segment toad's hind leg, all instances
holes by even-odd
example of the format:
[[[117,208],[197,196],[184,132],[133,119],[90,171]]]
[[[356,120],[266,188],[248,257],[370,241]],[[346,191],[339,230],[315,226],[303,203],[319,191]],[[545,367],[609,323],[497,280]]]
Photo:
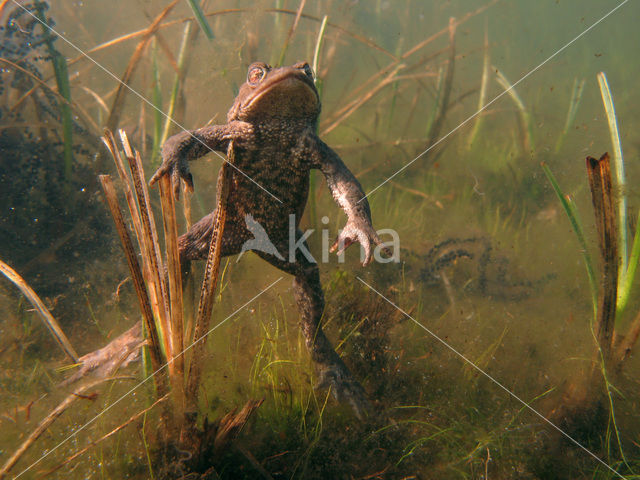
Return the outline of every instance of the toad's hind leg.
[[[319,276],[319,270],[317,264],[311,262],[300,252],[296,257],[295,262],[286,261],[289,257],[286,244],[280,244],[277,250],[286,256],[284,260],[263,252],[255,251],[261,257],[279,269],[294,275],[293,287],[294,293],[301,319],[301,325],[306,345],[318,369],[320,381],[318,387],[329,388],[338,402],[350,404],[358,417],[362,418],[370,409],[370,404],[363,388],[353,376],[342,360],[338,355],[322,330],[321,319],[324,308],[324,297]],[[302,233],[298,231],[298,238]],[[304,242],[304,248],[308,247]]]
[[[215,211],[204,217],[196,223],[184,234],[180,236],[178,240],[180,259],[184,267],[191,260],[207,259],[209,249],[215,216]],[[234,211],[228,212],[223,232],[222,241],[221,256],[223,257],[236,254],[240,252],[243,244],[250,236],[246,228],[244,219],[237,219],[238,215]]]

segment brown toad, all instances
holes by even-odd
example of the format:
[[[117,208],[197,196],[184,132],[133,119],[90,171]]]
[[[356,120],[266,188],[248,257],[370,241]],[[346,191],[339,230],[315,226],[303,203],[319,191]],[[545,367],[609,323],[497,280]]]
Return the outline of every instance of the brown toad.
[[[233,156],[232,180],[228,200],[222,247],[222,256],[238,254],[252,242],[254,229],[248,230],[247,225],[259,225],[278,252],[270,252],[265,249],[253,249],[257,254],[276,267],[294,276],[294,293],[301,316],[301,323],[307,346],[318,367],[321,386],[330,387],[338,400],[350,403],[358,415],[367,408],[368,402],[364,391],[337,354],[323,332],[320,323],[324,307],[324,300],[317,264],[305,254],[307,246],[298,225],[307,201],[311,168],[321,170],[336,201],[347,215],[348,220],[331,250],[342,250],[357,241],[363,246],[365,253],[364,266],[371,261],[374,249],[381,241],[372,226],[369,206],[359,183],[335,152],[315,134],[321,104],[308,63],[299,63],[292,66],[273,68],[263,63],[254,63],[249,66],[247,78],[227,115],[227,123],[180,133],[168,139],[162,149],[163,163],[151,180],[152,184],[165,174],[172,175],[177,190],[180,178],[192,189],[192,179],[187,163],[213,150],[227,153],[230,142]],[[180,258],[183,263],[207,257],[212,230],[214,212],[203,218],[179,239]],[[295,221],[290,228],[290,215]]]

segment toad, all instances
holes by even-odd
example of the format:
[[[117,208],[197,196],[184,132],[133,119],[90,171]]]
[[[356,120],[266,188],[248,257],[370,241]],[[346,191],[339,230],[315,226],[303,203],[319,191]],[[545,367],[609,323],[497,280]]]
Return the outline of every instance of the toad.
[[[248,224],[259,225],[275,249],[254,248],[255,253],[277,268],[294,276],[293,287],[306,345],[318,369],[320,387],[329,388],[338,401],[350,404],[358,416],[367,411],[369,405],[365,392],[338,355],[320,327],[325,303],[317,264],[309,256],[305,237],[298,226],[307,201],[311,169],[320,169],[335,200],[347,215],[347,221],[331,249],[339,254],[352,243],[359,242],[364,250],[364,266],[371,261],[374,249],[381,241],[372,226],[370,208],[360,184],[336,153],[317,136],[316,131],[321,105],[311,69],[306,62],[274,69],[265,63],[254,63],[249,66],[247,78],[227,115],[227,123],[183,132],[169,138],[162,148],[163,163],[151,179],[151,185],[164,175],[171,175],[177,194],[181,179],[191,190],[194,184],[187,163],[214,150],[234,157],[222,242],[222,257],[241,253],[243,246],[257,245]],[[191,227],[179,240],[180,260],[186,266],[190,261],[207,258],[213,227],[214,211]]]

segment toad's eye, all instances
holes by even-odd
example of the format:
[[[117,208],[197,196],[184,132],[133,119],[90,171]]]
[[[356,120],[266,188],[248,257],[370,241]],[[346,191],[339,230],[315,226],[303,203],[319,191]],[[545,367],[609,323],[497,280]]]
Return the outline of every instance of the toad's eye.
[[[266,69],[261,66],[256,66],[251,68],[248,72],[247,78],[247,82],[251,85],[256,85],[262,80],[266,73]]]
[[[309,78],[313,79],[313,72],[310,66],[306,63],[305,63],[302,68],[304,72]]]

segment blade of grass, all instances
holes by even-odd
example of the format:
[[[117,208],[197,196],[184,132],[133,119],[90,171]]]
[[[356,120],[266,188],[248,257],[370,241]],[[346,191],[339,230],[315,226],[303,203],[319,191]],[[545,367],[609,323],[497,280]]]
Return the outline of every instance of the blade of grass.
[[[98,444],[119,432],[127,426],[137,420],[142,416],[145,415],[156,406],[169,398],[169,393],[159,398],[148,407],[137,413],[120,425],[103,436],[96,440],[92,440],[89,444],[71,455],[59,464],[45,472],[40,478],[48,476],[82,455]]]
[[[582,96],[585,81],[583,78],[579,83],[576,77],[574,80],[570,102],[564,127],[558,138],[556,143],[555,152],[558,153],[566,136],[574,121]]]
[[[484,53],[483,66],[480,91],[478,102],[477,110],[481,112],[485,105],[489,74],[490,62],[488,32],[487,22],[485,19]],[[481,123],[484,116],[479,114],[475,119],[471,134],[470,135],[468,143],[469,148],[473,145],[480,129]]]
[[[55,421],[59,417],[77,400],[81,397],[84,392],[100,384],[111,380],[122,379],[131,379],[131,377],[118,376],[120,377],[101,378],[85,384],[69,395],[43,419],[21,444],[17,450],[12,454],[0,469],[0,479],[4,478],[26,452],[36,441],[41,435],[45,433],[48,429]],[[26,470],[18,475],[20,477]]]
[[[151,160],[152,164],[156,164],[160,154],[160,150],[162,143],[163,116],[162,93],[160,83],[160,78],[157,55],[157,44],[154,39],[152,43],[152,76],[153,80],[152,97],[152,103],[155,108],[153,112],[154,124],[154,130]]]
[[[618,305],[618,309],[621,313],[625,308],[633,278],[629,278],[627,270],[628,266],[627,245],[627,202],[625,189],[626,185],[623,155],[613,100],[606,76],[604,72],[599,72],[597,77],[606,114],[614,153],[612,161],[615,174],[615,182],[617,203],[618,221],[618,249],[620,260],[618,275],[618,282],[621,288],[619,289],[617,301]]]
[[[159,146],[165,143],[169,135],[170,129],[173,123],[172,121],[178,99],[180,88],[183,83],[185,77],[188,64],[188,47],[194,40],[198,30],[192,31],[192,25],[189,21],[185,26],[178,58],[178,70],[175,76],[167,113],[159,142]],[[155,162],[159,160],[158,156],[153,156],[151,161]]]
[[[455,43],[456,23],[453,17],[449,20],[449,56],[441,87],[437,104],[437,113],[432,124],[429,129],[427,144],[430,146],[437,138],[444,123],[449,105],[450,95],[453,83],[453,79],[455,68]]]
[[[522,125],[523,133],[523,153],[527,154],[534,149],[533,142],[533,126],[531,117],[524,104],[521,98],[513,86],[506,78],[502,72],[494,66],[493,68],[496,73],[496,80],[504,89],[509,95],[518,109],[519,117]]]
[[[35,2],[36,14],[43,28],[47,47],[54,70],[55,78],[59,93],[67,101],[59,103],[62,124],[63,138],[64,177],[67,181],[71,178],[73,163],[73,145],[72,140],[73,122],[70,105],[71,99],[71,95],[68,71],[66,58],[55,48],[54,43],[55,38],[48,27],[49,25],[44,10],[47,3],[41,2]]]
[[[320,54],[322,49],[325,31],[328,19],[328,15],[325,15],[322,20],[318,34],[314,51],[313,59],[312,64],[312,69],[315,73],[314,83],[320,94],[322,84],[322,80],[318,77],[318,73],[320,58]]]
[[[149,44],[153,35],[162,22],[180,0],[174,0],[174,1],[162,10],[162,11],[145,30],[142,39],[136,47],[120,80],[107,122],[107,128],[113,130],[118,123],[126,95],[129,91],[128,87],[133,77],[144,52]]]
[[[591,294],[594,318],[597,318],[598,300],[598,289],[592,262],[587,246],[581,222],[577,210],[573,201],[569,196],[563,193],[554,175],[546,164],[542,161],[541,166],[564,210],[570,222],[572,228],[578,240],[587,272]]]
[[[193,13],[195,18],[208,40],[212,41],[215,37],[213,32],[200,5],[194,0],[187,0],[190,7]]]
[[[18,273],[0,259],[0,273],[4,274],[12,283],[17,286],[24,295],[32,304],[55,339],[62,349],[74,364],[79,363],[78,355],[65,334],[55,319],[38,296]]]
[[[639,212],[632,247],[626,271],[623,277],[623,280],[619,286],[617,318],[619,319],[626,307],[633,287],[638,264],[640,260],[640,210]]]
[[[323,18],[318,34],[315,47],[312,65],[312,69],[315,74],[314,81],[317,90],[320,97],[322,96],[322,79],[319,78],[318,73],[320,54],[322,47],[325,30],[327,23],[328,17],[326,14]],[[313,169],[310,173],[309,184],[309,210],[311,227],[315,229],[317,227],[316,212],[316,197],[315,193],[317,182],[316,172]],[[316,126],[316,133],[318,133],[318,126]]]
[[[306,0],[301,0],[298,9],[297,9],[295,18],[288,33],[282,48],[277,64],[277,66],[282,66],[289,44],[296,30],[306,2]]]

